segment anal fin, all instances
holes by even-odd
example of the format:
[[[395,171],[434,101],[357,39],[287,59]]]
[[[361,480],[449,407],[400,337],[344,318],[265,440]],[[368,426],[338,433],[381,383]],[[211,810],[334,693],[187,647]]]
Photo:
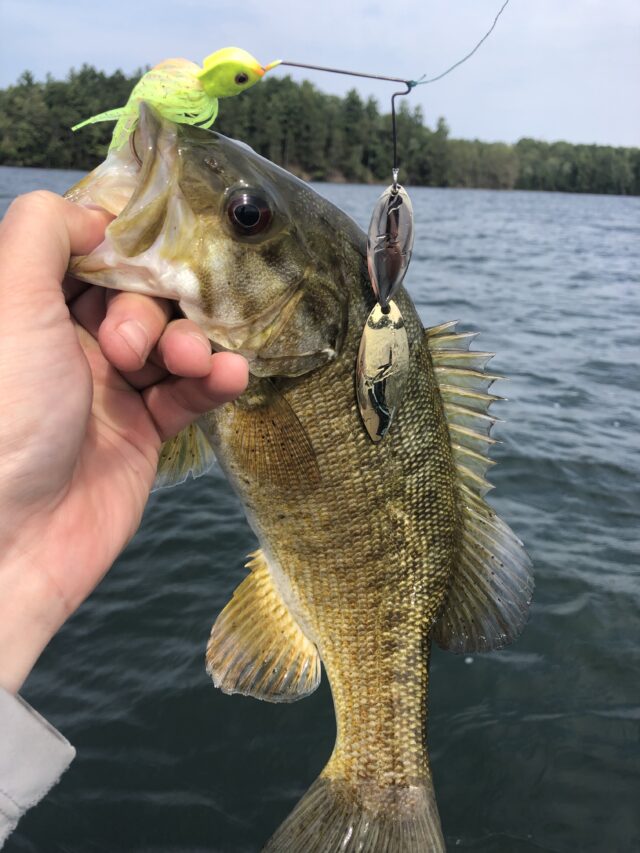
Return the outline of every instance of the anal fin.
[[[239,587],[214,624],[206,653],[207,670],[217,687],[228,693],[238,693],[273,702],[291,702],[308,695],[316,689],[320,680],[320,659],[315,645],[306,637],[284,602],[273,581],[266,559],[260,550],[253,554],[247,566],[252,571]]]

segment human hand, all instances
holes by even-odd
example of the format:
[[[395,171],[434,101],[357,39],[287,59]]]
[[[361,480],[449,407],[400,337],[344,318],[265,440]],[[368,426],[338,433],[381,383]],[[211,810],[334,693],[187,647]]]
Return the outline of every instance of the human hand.
[[[134,294],[109,292],[64,278],[70,256],[88,253],[101,242],[110,217],[104,212],[82,208],[50,193],[36,192],[17,198],[0,224],[0,563],[0,687],[16,692],[51,637],[98,583],[138,527],[154,478],[161,444],[201,414],[240,395],[247,383],[247,361],[232,353],[211,354],[209,343],[197,325],[185,319],[171,320],[171,303]]]

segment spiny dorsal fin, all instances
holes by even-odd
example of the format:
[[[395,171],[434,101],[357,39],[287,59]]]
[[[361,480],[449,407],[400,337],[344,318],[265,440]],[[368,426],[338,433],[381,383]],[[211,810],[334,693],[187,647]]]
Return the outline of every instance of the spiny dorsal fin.
[[[154,483],[154,490],[179,484],[185,481],[190,474],[195,478],[202,475],[211,468],[215,461],[215,457],[211,445],[200,428],[195,424],[191,424],[162,445],[159,458],[156,479]]]
[[[474,334],[455,334],[455,321],[426,330],[425,339],[430,350],[448,423],[463,505],[463,541],[444,611],[432,634],[441,647],[460,653],[500,648],[516,639],[525,624],[533,589],[530,561],[519,539],[483,500],[483,495],[492,487],[484,475],[493,462],[486,456],[494,441],[489,434],[495,420],[488,412],[490,404],[500,398],[487,392],[494,380],[503,378],[483,370],[493,354],[467,351]]]
[[[252,555],[247,565],[251,572],[238,588],[214,624],[206,654],[207,670],[216,685],[226,693],[238,693],[273,702],[291,702],[308,695],[316,689],[320,680],[320,660],[316,647],[301,630],[276,588],[263,552],[259,550]]]

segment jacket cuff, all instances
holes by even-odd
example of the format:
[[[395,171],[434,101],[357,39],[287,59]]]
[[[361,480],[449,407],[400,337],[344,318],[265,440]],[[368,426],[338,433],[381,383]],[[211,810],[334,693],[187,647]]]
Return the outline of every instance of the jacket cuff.
[[[0,846],[16,825],[21,816],[41,799],[58,780],[75,756],[75,750],[63,736],[23,700],[0,688]]]

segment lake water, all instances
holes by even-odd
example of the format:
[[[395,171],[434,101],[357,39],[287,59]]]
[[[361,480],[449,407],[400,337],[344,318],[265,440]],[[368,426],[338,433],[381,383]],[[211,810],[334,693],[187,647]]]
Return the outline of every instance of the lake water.
[[[640,448],[640,198],[428,189],[411,189],[417,225],[416,248],[407,282],[427,326],[458,317],[464,327],[482,332],[478,347],[497,352],[492,369],[511,378],[496,389],[510,399],[495,412],[508,421],[499,425],[491,502],[524,540],[536,568],[536,591],[530,621],[521,639],[507,651],[464,659],[434,649],[429,736],[438,801],[448,848],[485,853],[627,853],[640,849],[640,586],[639,582]],[[59,785],[25,818],[5,849],[9,853],[256,851],[295,804],[328,759],[335,735],[332,705],[326,678],[313,697],[286,707],[217,692],[204,672],[203,655],[211,624],[244,575],[243,559],[256,545],[238,502],[218,470],[206,477],[152,497],[140,532],[97,591],[53,641],[24,688],[24,696],[75,744],[79,756]],[[79,173],[4,168],[0,170],[0,203],[3,209],[14,194],[38,187],[63,191]],[[322,185],[316,189],[366,226],[379,187]]]

